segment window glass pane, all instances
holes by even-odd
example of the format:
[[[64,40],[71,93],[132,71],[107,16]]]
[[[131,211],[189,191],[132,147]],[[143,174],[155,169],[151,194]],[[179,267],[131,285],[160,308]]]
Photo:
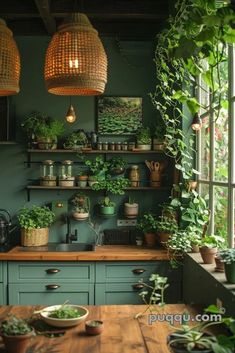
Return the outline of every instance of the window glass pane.
[[[214,233],[223,237],[227,240],[227,232],[228,212],[228,188],[226,187],[215,186],[214,189]]]
[[[201,153],[200,170],[201,172],[200,179],[207,180],[209,180],[209,173],[210,153],[210,137],[209,122],[209,118],[208,116],[204,118],[203,118],[202,122],[203,122],[201,130]]]
[[[217,111],[213,118],[215,123],[215,130],[214,153],[214,176],[215,180],[220,181],[228,181],[228,61],[224,61],[220,66],[219,71],[220,77],[215,77],[215,82],[220,79],[223,88],[217,98],[220,102],[221,110]]]

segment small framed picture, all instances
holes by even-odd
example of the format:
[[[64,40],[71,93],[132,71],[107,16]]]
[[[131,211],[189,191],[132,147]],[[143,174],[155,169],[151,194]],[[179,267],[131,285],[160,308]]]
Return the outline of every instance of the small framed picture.
[[[96,126],[98,134],[103,135],[132,135],[136,133],[138,129],[142,126],[142,97],[131,97],[109,96],[103,96],[97,98],[97,117]]]

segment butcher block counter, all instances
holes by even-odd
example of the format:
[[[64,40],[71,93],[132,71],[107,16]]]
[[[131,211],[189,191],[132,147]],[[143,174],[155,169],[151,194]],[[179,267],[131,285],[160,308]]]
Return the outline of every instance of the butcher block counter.
[[[105,245],[103,246],[97,246],[95,251],[74,252],[57,252],[22,251],[22,247],[18,246],[14,247],[13,249],[6,253],[0,253],[0,260],[19,261],[85,261],[134,261],[147,260],[151,261],[160,260],[169,260],[166,250],[162,249],[153,249],[135,246],[127,245]]]
[[[89,315],[86,320],[102,320],[104,323],[104,329],[100,336],[90,336],[85,333],[85,326],[84,321],[78,326],[64,330],[64,335],[60,337],[52,338],[41,335],[32,338],[29,342],[29,346],[26,352],[35,352],[78,353],[127,353],[131,352],[136,353],[169,353],[166,341],[166,337],[172,330],[168,322],[158,322],[148,323],[149,319],[147,314],[135,320],[135,315],[146,308],[142,305],[107,305],[103,306],[87,306],[89,311]],[[0,309],[0,320],[6,317],[7,314],[12,313],[25,318],[30,317],[34,311],[42,308],[38,306],[2,306]],[[183,314],[187,310],[195,313],[192,308],[183,304],[172,304],[159,309],[159,314]],[[5,352],[3,343],[1,341],[0,346],[0,352]]]

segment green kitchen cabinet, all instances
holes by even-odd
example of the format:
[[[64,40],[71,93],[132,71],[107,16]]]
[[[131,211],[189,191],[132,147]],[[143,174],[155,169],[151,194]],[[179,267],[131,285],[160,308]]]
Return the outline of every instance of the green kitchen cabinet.
[[[169,283],[170,285],[166,292],[166,303],[176,303],[182,300],[181,282],[182,276],[181,269],[173,270],[170,266],[168,261],[143,261],[139,262],[135,261],[130,261],[126,262],[113,262],[97,263],[96,268],[95,305],[110,304],[142,304],[141,297],[137,294],[142,290],[140,280],[143,279],[146,283],[152,273],[156,273],[162,276],[168,277]]]
[[[6,305],[7,303],[7,266],[6,262],[2,261],[1,263],[0,261],[0,305]]]
[[[86,262],[81,263],[75,262],[42,262],[38,261],[32,262],[22,262],[8,262],[8,268],[9,282],[8,286],[9,304],[14,305],[24,305],[29,304],[34,305],[39,304],[44,305],[59,304],[65,302],[67,299],[71,303],[83,305],[90,305],[94,304],[94,293],[95,267],[94,263]]]

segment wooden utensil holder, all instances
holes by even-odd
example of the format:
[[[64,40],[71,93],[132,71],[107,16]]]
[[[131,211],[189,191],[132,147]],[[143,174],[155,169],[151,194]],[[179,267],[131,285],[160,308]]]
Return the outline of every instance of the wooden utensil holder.
[[[161,186],[162,174],[158,171],[151,171],[150,176],[150,186],[153,187],[159,187]]]

